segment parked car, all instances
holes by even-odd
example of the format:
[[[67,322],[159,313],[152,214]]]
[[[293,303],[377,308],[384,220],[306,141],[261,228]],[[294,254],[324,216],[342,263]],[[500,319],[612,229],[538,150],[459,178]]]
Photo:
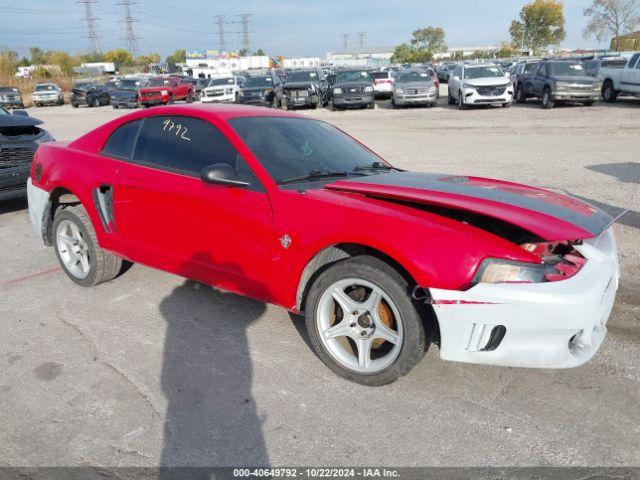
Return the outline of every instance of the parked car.
[[[533,75],[537,70],[539,62],[538,59],[534,61],[523,61],[516,64],[510,71],[510,76],[512,84],[514,91],[514,96],[517,102],[518,98],[519,86],[523,81],[524,78]]]
[[[9,108],[24,108],[24,102],[22,96],[20,92],[17,88],[13,87],[4,87],[0,86],[0,107]]]
[[[259,76],[250,76],[245,78],[245,83],[239,93],[238,99],[238,103],[250,105],[265,106],[267,107],[278,108],[282,105],[283,95],[283,88],[282,83],[279,77],[272,73]]]
[[[314,108],[320,108],[325,104],[328,85],[325,75],[321,70],[298,70],[289,74],[283,86],[283,90],[282,107],[288,109],[295,107],[306,106],[311,106]]]
[[[110,96],[106,88],[102,85],[96,84],[92,82],[78,82],[73,86],[69,96],[69,101],[73,108],[77,108],[81,105],[86,105],[90,107],[97,107],[110,104]]]
[[[32,96],[32,100],[35,107],[39,107],[43,105],[64,105],[64,95],[60,87],[54,83],[41,83],[36,85]]]
[[[200,100],[202,93],[203,89],[206,88],[210,81],[210,79],[204,78],[198,78],[186,77],[182,80],[189,83],[193,84],[194,96],[195,100]]]
[[[640,95],[640,53],[634,53],[624,67],[621,69],[617,67],[602,67],[599,72],[598,77],[598,81],[602,83],[601,95],[605,102],[614,102],[619,94],[625,94]]]
[[[404,71],[397,74],[392,94],[392,105],[396,107],[410,105],[421,105],[434,106],[438,98],[438,89],[430,73],[418,71]]]
[[[439,81],[444,82],[448,82],[450,77],[451,72],[456,68],[457,64],[444,64],[439,66],[436,70],[436,71]]]
[[[385,98],[391,98],[393,95],[393,89],[394,77],[391,71],[377,71],[370,74],[373,80],[374,93],[376,97]]]
[[[203,103],[226,102],[237,102],[242,85],[244,85],[244,77],[238,76],[229,76],[209,80],[207,87],[202,91],[201,100]]]
[[[35,152],[39,145],[46,142],[53,141],[53,137],[45,130],[39,127],[43,122],[30,116],[23,110],[14,110],[12,114],[0,106],[0,201],[15,198],[26,196],[26,185]]]
[[[113,279],[120,273],[123,258],[304,314],[310,343],[317,356],[332,370],[350,380],[367,385],[385,385],[408,373],[423,357],[431,343],[438,344],[442,359],[481,364],[521,367],[567,368],[583,364],[593,357],[603,341],[618,284],[619,264],[609,215],[593,205],[548,190],[486,178],[400,171],[345,133],[325,122],[281,111],[247,107],[212,108],[202,105],[176,105],[152,110],[141,110],[119,117],[72,142],[41,144],[28,184],[30,215],[38,235],[53,248],[63,270],[74,283],[88,287]]]
[[[165,105],[184,100],[187,104],[193,102],[195,97],[193,85],[189,82],[184,81],[180,76],[162,76],[149,79],[147,85],[139,90],[139,103],[144,107],[149,107],[155,105]]]
[[[344,70],[337,73],[336,79],[331,90],[331,98],[329,102],[329,109],[334,110],[354,107],[375,109],[375,97],[373,83],[368,71],[364,70]]]
[[[506,107],[510,107],[513,99],[513,89],[510,78],[500,67],[494,64],[477,64],[475,65],[458,65],[453,71],[448,83],[449,90],[448,97],[450,105],[457,104],[460,109],[464,109],[470,105],[492,105]]]
[[[520,92],[516,94],[516,98],[519,103],[523,103],[530,97],[540,98],[542,107],[546,109],[553,108],[556,102],[571,102],[582,103],[587,106],[591,106],[598,100],[600,93],[600,86],[598,80],[588,76],[581,63],[573,60],[542,60],[537,66],[534,73],[525,76],[518,86]]]
[[[583,67],[588,75],[594,78],[598,78],[598,73],[601,68],[614,69],[622,70],[627,64],[627,59],[622,57],[603,57],[601,58],[596,58],[582,61]]]
[[[123,79],[118,81],[115,88],[111,94],[111,103],[113,108],[116,109],[123,107],[128,108],[137,108],[139,105],[139,90],[146,85],[146,80],[131,78],[129,79]]]

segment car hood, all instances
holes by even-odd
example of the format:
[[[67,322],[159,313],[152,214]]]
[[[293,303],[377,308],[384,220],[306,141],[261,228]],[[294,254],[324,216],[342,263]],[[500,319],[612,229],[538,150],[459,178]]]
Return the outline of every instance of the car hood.
[[[463,83],[475,86],[490,86],[501,85],[507,86],[510,82],[510,77],[487,77],[489,78],[468,79],[464,79]]]
[[[396,82],[395,85],[396,87],[409,88],[427,88],[431,87],[435,85],[433,81],[416,81],[414,82],[408,82],[404,83]]]
[[[20,127],[35,126],[44,123],[40,120],[29,116],[15,115],[0,115],[0,127]]]
[[[547,190],[508,182],[477,177],[451,176],[439,174],[407,172],[391,172],[328,183],[324,188],[328,190],[356,193],[373,198],[418,205],[426,205],[470,212],[506,222],[528,231],[547,241],[575,240],[589,238],[599,235],[612,223],[612,217],[596,207],[574,198]]]
[[[114,90],[111,94],[112,96],[125,97],[137,97],[139,91],[135,90],[126,90],[122,89],[124,90]]]
[[[144,93],[158,93],[164,90],[168,91],[170,88],[170,86],[159,86],[155,87],[145,87],[140,89],[139,92]]]
[[[332,86],[334,87],[345,88],[353,88],[360,87],[373,86],[373,83],[369,82],[342,82],[340,83],[336,83]]]
[[[553,76],[552,79],[556,81],[565,82],[576,84],[594,85],[598,80],[591,77],[575,76]]]
[[[272,87],[266,86],[262,87],[253,87],[243,88],[242,91],[245,92],[255,92],[268,90],[272,90]]]
[[[317,82],[313,82],[310,81],[306,82],[289,82],[284,84],[283,87],[285,89],[307,89],[311,87],[313,85],[317,87],[320,84]]]

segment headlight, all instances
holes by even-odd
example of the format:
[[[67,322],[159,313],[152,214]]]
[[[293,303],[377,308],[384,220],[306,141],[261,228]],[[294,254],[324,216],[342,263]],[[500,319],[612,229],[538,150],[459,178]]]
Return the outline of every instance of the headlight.
[[[161,93],[162,96],[168,96],[169,93],[168,90],[162,90]]]
[[[311,92],[315,92],[316,88],[314,84],[311,84],[309,89]]]
[[[244,96],[244,92],[243,91],[239,91],[238,94],[239,97],[243,97]]]
[[[436,88],[435,86],[431,86],[431,88],[430,86],[428,90],[429,92],[430,93],[434,93],[436,92]]]
[[[228,88],[226,89],[225,90],[225,94],[229,95],[233,93],[233,89],[232,88]]]
[[[338,95],[342,94],[342,89],[340,88],[334,88],[333,91],[334,94],[338,94]]]
[[[49,142],[56,141],[48,131],[44,131],[44,134],[39,137],[33,140],[38,144]]]
[[[374,90],[373,86],[366,86],[364,91],[367,92],[373,92]]]
[[[545,274],[549,272],[549,265],[543,264],[534,264],[518,262],[514,262],[500,259],[486,259],[481,264],[473,280],[473,284],[484,283],[537,283],[545,281]]]
[[[567,83],[559,82],[555,82],[555,88],[558,90],[568,90],[569,88],[569,84]]]
[[[404,94],[405,92],[403,88],[401,87],[395,87],[395,93],[400,94]]]
[[[473,85],[466,83],[464,83],[463,86],[464,89],[474,89],[477,88]]]
[[[272,89],[266,89],[263,93],[263,95],[269,95],[272,91]]]

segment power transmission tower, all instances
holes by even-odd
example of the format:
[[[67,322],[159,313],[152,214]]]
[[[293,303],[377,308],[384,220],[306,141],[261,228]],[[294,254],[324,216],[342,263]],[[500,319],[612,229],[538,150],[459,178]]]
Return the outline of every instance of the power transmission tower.
[[[360,50],[363,50],[364,48],[364,43],[366,35],[366,32],[358,32],[359,46]]]
[[[136,57],[137,43],[138,38],[135,34],[134,27],[134,23],[138,21],[131,16],[131,7],[137,4],[137,1],[127,0],[122,0],[118,2],[114,4],[123,7],[123,17],[120,23],[125,33],[125,39],[127,50],[131,53],[134,58]]]
[[[249,44],[250,46],[249,39],[249,18],[254,14],[242,14],[238,15],[235,15],[241,19],[242,29],[242,47],[247,53],[249,50]]]
[[[346,52],[348,50],[349,44],[350,34],[344,33],[346,34],[342,34],[343,40],[343,50]]]
[[[217,21],[219,42],[218,40],[219,48],[221,52],[226,50],[225,39],[225,32],[224,28],[225,22],[225,15],[218,15],[214,17]]]
[[[84,4],[85,8],[85,13],[83,19],[85,23],[87,31],[86,36],[90,42],[90,48],[91,52],[95,53],[100,51],[99,38],[96,32],[96,17],[94,17],[92,7],[93,4],[97,3],[97,0],[77,0],[76,4]]]

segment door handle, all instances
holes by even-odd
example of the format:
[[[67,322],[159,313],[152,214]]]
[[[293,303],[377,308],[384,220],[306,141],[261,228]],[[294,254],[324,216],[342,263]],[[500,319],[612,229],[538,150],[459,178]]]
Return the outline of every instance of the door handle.
[[[136,179],[126,178],[122,180],[122,185],[128,188],[135,189],[140,189],[141,187],[141,182]]]

